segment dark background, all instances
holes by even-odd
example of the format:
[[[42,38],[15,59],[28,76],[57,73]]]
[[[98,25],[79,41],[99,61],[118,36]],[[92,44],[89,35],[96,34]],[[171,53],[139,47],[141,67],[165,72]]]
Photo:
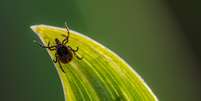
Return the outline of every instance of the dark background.
[[[0,41],[1,45],[0,56],[0,75],[1,79],[0,84],[0,101],[64,101],[62,87],[55,69],[46,51],[34,45],[32,41],[39,38],[29,29],[30,25],[39,24],[45,24],[63,27],[66,20],[70,28],[89,36],[113,50],[128,62],[145,80],[159,99],[161,101],[201,101],[201,82],[200,77],[201,69],[201,49],[200,45],[201,41],[201,24],[200,20],[201,16],[201,3],[197,0],[183,1],[185,0],[0,0]]]

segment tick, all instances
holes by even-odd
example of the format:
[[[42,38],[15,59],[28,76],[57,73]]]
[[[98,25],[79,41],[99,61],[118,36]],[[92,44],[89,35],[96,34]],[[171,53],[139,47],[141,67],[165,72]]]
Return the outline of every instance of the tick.
[[[84,57],[79,57],[76,52],[78,52],[79,48],[78,46],[76,49],[74,49],[68,45],[66,44],[69,42],[69,38],[70,34],[69,29],[66,23],[65,24],[65,28],[67,31],[67,36],[65,36],[64,40],[61,41],[57,38],[55,38],[55,43],[57,44],[53,45],[52,44],[51,46],[49,41],[47,46],[45,46],[38,42],[36,42],[40,47],[49,49],[51,51],[55,51],[55,60],[53,60],[54,63],[58,63],[62,71],[65,73],[65,72],[61,64],[61,63],[66,64],[70,62],[73,59],[74,55],[77,59],[82,60],[83,58]]]

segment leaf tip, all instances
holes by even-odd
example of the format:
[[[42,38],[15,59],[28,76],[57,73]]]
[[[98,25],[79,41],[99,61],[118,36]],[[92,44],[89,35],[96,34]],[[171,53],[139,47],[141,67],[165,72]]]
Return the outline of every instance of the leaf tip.
[[[32,29],[36,34],[36,30],[38,25],[33,25],[29,27]]]

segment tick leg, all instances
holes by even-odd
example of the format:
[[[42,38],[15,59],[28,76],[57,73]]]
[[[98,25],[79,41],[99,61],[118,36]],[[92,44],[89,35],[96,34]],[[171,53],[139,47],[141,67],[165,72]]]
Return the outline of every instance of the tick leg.
[[[84,58],[79,56],[74,52],[74,56],[75,55],[77,59],[82,60]]]
[[[47,48],[52,51],[55,50],[56,50],[56,46],[50,46],[50,42],[48,42],[48,46],[45,46],[38,42],[34,40],[34,43],[38,44],[39,46],[43,48]]]
[[[70,35],[69,29],[66,22],[65,23],[65,27],[67,31],[67,36],[66,37],[62,42],[62,43],[64,46],[67,42],[68,44],[69,39],[69,35]]]
[[[62,71],[65,73],[64,69],[63,69],[59,60],[58,57],[57,53],[55,53],[55,57],[56,59],[52,61],[55,63],[59,62],[58,63]]]
[[[75,55],[77,59],[82,60],[84,58],[79,56],[78,56],[76,52],[79,50],[79,47],[75,48],[77,49],[75,50],[70,47],[69,47],[72,51],[74,55]]]
[[[59,65],[62,71],[65,73],[65,72],[62,66],[61,65],[60,61],[58,60]]]
[[[51,51],[56,50],[56,46],[50,46],[50,42],[48,42],[48,46],[44,46],[42,47],[47,48]]]
[[[79,47],[76,47],[76,49],[74,49],[70,48],[75,52],[77,52],[79,49]]]
[[[52,61],[55,63],[59,62],[58,63],[62,71],[65,73],[64,69],[63,69],[59,60],[58,61],[58,57],[56,53],[55,56],[56,59]]]

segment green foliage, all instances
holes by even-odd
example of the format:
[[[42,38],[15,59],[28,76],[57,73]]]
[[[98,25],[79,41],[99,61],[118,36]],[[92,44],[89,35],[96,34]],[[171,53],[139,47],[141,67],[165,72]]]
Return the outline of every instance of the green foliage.
[[[95,41],[77,32],[70,30],[70,36],[69,40],[68,45],[75,49],[78,45],[79,48],[78,55],[84,57],[81,61],[74,57],[71,62],[67,64],[61,64],[65,71],[65,73],[61,71],[58,63],[55,64],[56,69],[62,82],[65,97],[66,101],[157,101],[157,99],[150,89],[142,79],[128,64],[112,51]],[[60,40],[63,40],[65,35],[67,35],[66,29],[55,27],[44,25],[34,25],[36,26],[31,26],[32,30],[36,33],[42,41],[45,46],[49,42],[51,42],[51,45],[55,43],[54,39],[57,38]],[[51,51],[47,50],[52,59],[55,59],[55,51]]]

